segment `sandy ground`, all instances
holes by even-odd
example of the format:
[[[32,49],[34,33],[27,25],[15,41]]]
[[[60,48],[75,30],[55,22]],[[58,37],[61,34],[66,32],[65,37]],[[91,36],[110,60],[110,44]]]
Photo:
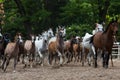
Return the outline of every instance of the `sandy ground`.
[[[120,60],[114,60],[114,67],[111,67],[111,64],[108,69],[104,69],[100,63],[99,64],[98,68],[89,67],[87,64],[83,67],[82,68],[81,63],[72,63],[62,66],[64,67],[57,68],[53,68],[50,66],[46,64],[43,66],[45,67],[39,66],[33,68],[29,68],[23,69],[23,66],[20,62],[17,66],[17,70],[14,74],[13,71],[12,65],[14,63],[11,61],[10,65],[8,67],[6,72],[4,73],[0,68],[0,80],[120,80]]]

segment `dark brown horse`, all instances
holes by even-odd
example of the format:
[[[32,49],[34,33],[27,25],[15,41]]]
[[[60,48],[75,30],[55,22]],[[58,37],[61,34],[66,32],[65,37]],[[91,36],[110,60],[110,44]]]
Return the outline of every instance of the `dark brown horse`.
[[[6,47],[5,49],[4,58],[2,66],[3,71],[6,71],[6,69],[9,64],[11,58],[14,58],[14,73],[15,71],[17,62],[19,51],[19,46],[20,38],[19,40],[20,36],[16,36],[16,38],[14,42],[9,42]]]
[[[113,44],[114,40],[113,41],[114,37],[113,36],[115,35],[118,30],[118,24],[117,20],[114,21],[113,19],[108,25],[105,31],[103,32],[98,32],[91,38],[91,42],[93,43],[92,49],[93,47],[94,57],[94,66],[97,67],[97,50],[100,49],[104,52],[102,54],[103,60],[103,67],[108,68],[109,58],[109,57],[111,54]],[[112,60],[112,55],[111,57],[111,62]]]
[[[0,36],[0,59],[3,59],[4,53],[4,49],[5,51],[6,46],[10,41],[9,34],[5,33],[5,34]]]
[[[18,32],[16,35],[14,40],[18,40],[16,39],[19,38],[19,50],[18,59],[18,63],[20,60],[21,54],[22,56],[22,63],[24,63],[24,43],[23,39],[22,34]]]

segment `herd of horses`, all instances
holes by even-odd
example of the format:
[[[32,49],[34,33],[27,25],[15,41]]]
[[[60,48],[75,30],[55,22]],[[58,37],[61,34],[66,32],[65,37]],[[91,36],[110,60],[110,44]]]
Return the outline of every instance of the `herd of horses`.
[[[8,36],[8,34],[1,35],[0,42],[0,55],[1,65],[0,65],[3,71],[6,71],[8,65],[12,57],[14,60],[14,73],[18,62],[22,60],[23,65],[24,63],[24,68],[29,67],[33,67],[33,65],[35,65],[39,64],[42,66],[44,66],[44,59],[46,58],[49,65],[55,66],[56,65],[62,66],[65,64],[67,64],[73,61],[76,62],[78,62],[77,61],[82,63],[82,66],[84,66],[84,63],[87,61],[90,66],[92,61],[94,67],[97,67],[97,55],[100,54],[102,55],[103,63],[103,67],[108,68],[109,58],[110,56],[112,62],[112,58],[111,54],[112,48],[114,41],[114,35],[115,37],[117,30],[118,32],[118,24],[117,20],[112,20],[104,31],[101,29],[99,29],[101,26],[97,28],[98,30],[92,35],[88,33],[86,33],[84,37],[74,36],[71,37],[71,39],[65,41],[64,38],[66,35],[66,29],[63,27],[58,27],[56,30],[56,34],[54,34],[52,29],[51,28],[46,31],[42,32],[41,35],[36,35],[30,34],[30,39],[26,40],[23,40],[23,36],[21,33],[17,33],[15,37],[14,38],[14,42],[11,42]],[[92,59],[94,60],[91,60]],[[113,65],[113,62],[112,63]]]

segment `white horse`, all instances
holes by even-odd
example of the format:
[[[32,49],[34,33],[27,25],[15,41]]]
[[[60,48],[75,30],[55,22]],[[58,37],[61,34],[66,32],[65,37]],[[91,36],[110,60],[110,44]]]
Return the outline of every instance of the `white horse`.
[[[99,31],[103,31],[103,25],[101,24],[96,23],[96,27],[95,30],[92,31],[92,33],[93,35]]]
[[[48,37],[48,32],[46,31],[41,34],[43,35],[36,36],[35,45],[36,52],[36,56],[35,59],[37,63],[38,60],[36,59],[39,59],[39,64],[40,62],[42,67],[44,63],[44,58],[46,57],[48,49],[48,41],[47,43]],[[41,63],[40,61],[41,59]]]
[[[52,28],[49,28],[47,32],[48,34],[48,39],[54,36]]]
[[[86,48],[89,49],[88,58],[87,56],[88,62],[88,64],[91,65],[91,56],[93,55],[93,51],[94,47],[91,42],[91,45],[90,43],[90,39],[95,33],[99,31],[103,31],[103,26],[102,25],[97,23],[96,25],[96,29],[92,31],[93,35],[88,33],[87,32],[83,38],[83,40],[81,44],[82,44],[83,50],[83,54],[84,52],[85,47]]]

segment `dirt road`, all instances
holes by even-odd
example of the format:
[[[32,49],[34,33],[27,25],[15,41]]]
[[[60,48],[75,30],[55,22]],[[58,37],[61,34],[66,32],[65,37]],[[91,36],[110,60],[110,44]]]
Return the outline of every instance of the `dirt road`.
[[[101,66],[100,62],[98,68],[96,68],[90,67],[86,65],[83,68],[80,63],[72,63],[62,66],[64,67],[57,68],[53,68],[50,66],[47,65],[47,63],[44,67],[38,66],[34,68],[29,68],[23,69],[23,65],[19,63],[17,66],[17,72],[13,73],[12,70],[13,70],[12,67],[13,66],[12,63],[8,67],[7,71],[4,74],[1,69],[0,72],[0,80],[120,80],[120,60],[114,60],[114,65],[116,66],[112,67],[111,68],[111,64],[108,69],[101,68],[103,67]]]

